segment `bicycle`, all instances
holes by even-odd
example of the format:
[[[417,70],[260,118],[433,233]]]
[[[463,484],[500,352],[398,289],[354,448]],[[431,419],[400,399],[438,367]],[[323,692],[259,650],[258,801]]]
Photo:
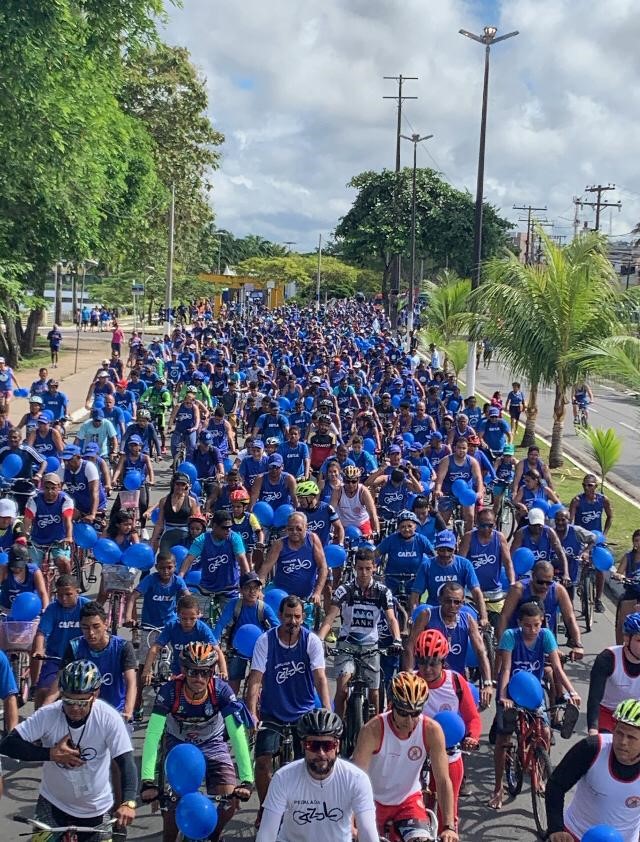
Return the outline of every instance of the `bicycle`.
[[[14,815],[11,819],[16,822],[31,825],[34,830],[43,832],[41,834],[63,834],[60,838],[60,842],[81,842],[79,836],[88,836],[92,834],[99,834],[102,842],[111,842],[112,838],[111,828],[116,823],[116,819],[112,819],[96,827],[86,827],[71,825],[59,827],[50,826],[43,822],[37,819]],[[31,839],[46,840],[48,842],[48,838],[43,835],[34,833]],[[18,835],[32,835],[30,833]]]
[[[585,623],[585,631],[590,632],[593,626],[596,595],[595,570],[592,564],[590,556],[587,560],[583,560],[580,570],[580,575],[578,580],[576,589],[581,605],[581,613]]]
[[[177,434],[175,430],[174,430],[171,437],[173,441],[173,436],[180,435],[180,440],[171,464],[171,472],[175,473],[180,465],[186,460],[186,454],[187,450],[185,438],[185,434]]]
[[[360,652],[347,648],[336,648],[332,650],[327,650],[327,656],[345,655],[354,661],[355,671],[351,676],[347,686],[347,699],[344,720],[344,729],[341,746],[341,751],[344,757],[349,758],[353,753],[359,732],[365,723],[377,714],[369,700],[368,688],[365,676],[366,669],[369,665],[369,659],[374,656],[387,654],[387,649],[369,648]]]
[[[172,650],[170,646],[166,645],[161,648],[158,656],[154,660],[151,671],[151,686],[156,690],[170,679],[173,674],[172,665]],[[159,635],[163,627],[157,627],[132,623],[130,627],[132,631],[132,641],[134,633],[147,632],[147,644],[149,649],[155,644]],[[135,642],[133,647],[136,648]]]
[[[282,724],[267,720],[262,720],[258,726],[258,730],[269,730],[277,732],[281,736],[278,752],[272,756],[273,773],[293,761],[295,756],[294,751],[294,737],[295,723],[286,723]]]
[[[123,625],[127,598],[133,590],[137,571],[131,570],[124,565],[119,564],[115,565],[103,565],[102,572],[102,582],[106,595],[106,603],[107,621],[111,634],[117,635],[119,628]]]
[[[211,592],[203,588],[199,585],[190,585],[189,587],[192,592],[197,592],[207,600],[206,606],[206,610],[202,612],[204,621],[212,628],[215,626],[222,612],[222,604],[227,594]]]
[[[0,624],[0,647],[5,653],[9,661],[18,691],[18,701],[19,707],[25,706],[29,698],[31,687],[30,654],[39,623],[39,618],[29,621],[17,621],[5,619]]]
[[[581,402],[577,402],[577,413],[574,417],[574,426],[579,429],[579,428],[586,429],[589,425],[588,403]]]
[[[54,599],[56,587],[56,582],[58,575],[58,571],[56,563],[52,560],[52,554],[54,550],[64,546],[61,542],[54,542],[53,544],[47,545],[43,545],[31,544],[38,550],[42,551],[43,554],[39,569],[42,573],[50,600]]]
[[[508,541],[512,538],[516,528],[518,518],[515,504],[513,502],[511,497],[512,491],[510,486],[505,489],[503,494],[499,496],[499,505],[495,514],[496,518],[496,527],[505,537]]]

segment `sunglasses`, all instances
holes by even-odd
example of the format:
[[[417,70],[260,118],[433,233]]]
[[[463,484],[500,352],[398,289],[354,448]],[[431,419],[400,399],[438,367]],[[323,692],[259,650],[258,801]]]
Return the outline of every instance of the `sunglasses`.
[[[481,529],[491,529],[495,526],[493,522],[482,522],[477,525]]]
[[[185,675],[188,677],[199,677],[204,678],[209,677],[212,673],[212,669],[207,669],[189,668],[185,670]]]
[[[315,753],[336,751],[339,745],[338,740],[324,740],[311,739],[303,741],[304,750]]]
[[[422,712],[423,711],[408,710],[402,709],[394,706],[393,711],[399,716],[404,717],[419,718]]]
[[[535,583],[538,587],[549,587],[553,584],[553,580],[549,580],[537,579],[536,578]]]
[[[416,658],[416,664],[419,666],[430,667],[434,667],[439,665],[442,663],[442,659],[437,657],[427,657],[423,658]]]
[[[456,606],[462,604],[463,600],[459,598],[445,598],[441,600],[443,604],[448,604]]]
[[[60,697],[63,704],[69,707],[82,708],[89,706],[92,703],[93,699],[83,699],[83,700],[67,698],[68,697]]]
[[[345,479],[344,482],[344,484],[357,484],[359,480],[355,479]]]
[[[232,528],[231,524],[218,524],[218,527],[223,530],[231,530]]]

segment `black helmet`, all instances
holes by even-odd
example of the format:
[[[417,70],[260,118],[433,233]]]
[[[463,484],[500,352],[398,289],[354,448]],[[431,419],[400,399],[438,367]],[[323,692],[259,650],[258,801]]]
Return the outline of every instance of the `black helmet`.
[[[313,709],[302,715],[298,721],[296,726],[298,735],[301,739],[318,736],[331,736],[339,738],[343,730],[342,720],[335,712],[321,708],[319,709]]]

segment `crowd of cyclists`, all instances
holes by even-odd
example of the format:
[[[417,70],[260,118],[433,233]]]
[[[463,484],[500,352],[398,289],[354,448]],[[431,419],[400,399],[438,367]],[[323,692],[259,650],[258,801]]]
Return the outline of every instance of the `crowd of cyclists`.
[[[40,840],[77,838],[48,828],[81,828],[80,842],[124,838],[142,804],[161,809],[163,842],[192,838],[179,813],[181,789],[164,769],[169,751],[188,742],[202,751],[205,790],[217,805],[217,823],[202,837],[218,841],[238,808],[256,792],[259,804],[254,822],[258,842],[430,840],[453,842],[466,834],[458,810],[466,791],[465,757],[485,739],[493,746],[495,779],[488,806],[497,811],[530,774],[535,825],[552,842],[572,842],[605,820],[625,842],[638,842],[640,813],[640,529],[614,575],[626,583],[617,618],[616,641],[595,657],[586,705],[587,731],[552,771],[548,755],[556,737],[571,737],[583,703],[572,682],[573,662],[583,659],[582,632],[603,609],[604,572],[593,567],[593,556],[606,542],[614,511],[593,475],[584,476],[583,491],[564,507],[537,446],[517,459],[514,437],[526,400],[517,382],[503,405],[499,391],[484,405],[463,393],[436,349],[404,348],[377,305],[342,300],[318,311],[294,306],[255,310],[250,321],[231,306],[215,317],[209,301],[182,310],[179,323],[164,337],[133,332],[127,350],[121,335],[87,387],[88,421],[72,429],[67,398],[45,368],[28,391],[29,410],[14,427],[6,414],[18,382],[0,361],[0,605],[6,616],[0,626],[0,694],[5,708],[0,755],[43,765],[34,822]],[[130,735],[142,722],[146,733],[138,770]],[[495,712],[489,734],[483,736],[479,710]],[[30,620],[16,610],[33,598],[38,606]],[[157,504],[149,494],[156,483],[162,487]]]

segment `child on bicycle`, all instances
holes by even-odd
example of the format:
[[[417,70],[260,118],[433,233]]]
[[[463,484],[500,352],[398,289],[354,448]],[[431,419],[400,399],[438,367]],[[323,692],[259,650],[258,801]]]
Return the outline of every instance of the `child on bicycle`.
[[[566,708],[561,733],[563,737],[570,735],[577,720],[580,698],[564,670],[559,656],[557,643],[552,632],[544,626],[544,611],[537,602],[523,603],[518,613],[518,628],[505,630],[498,645],[498,657],[502,661],[498,680],[496,724],[496,740],[494,752],[495,785],[493,794],[487,805],[495,810],[501,809],[503,797],[503,779],[505,768],[505,754],[516,726],[517,711],[508,692],[510,677],[521,670],[528,671],[542,683],[547,658],[554,675],[556,686],[565,688],[572,702]],[[544,711],[539,710],[545,721],[545,730],[550,741],[549,725]]]

